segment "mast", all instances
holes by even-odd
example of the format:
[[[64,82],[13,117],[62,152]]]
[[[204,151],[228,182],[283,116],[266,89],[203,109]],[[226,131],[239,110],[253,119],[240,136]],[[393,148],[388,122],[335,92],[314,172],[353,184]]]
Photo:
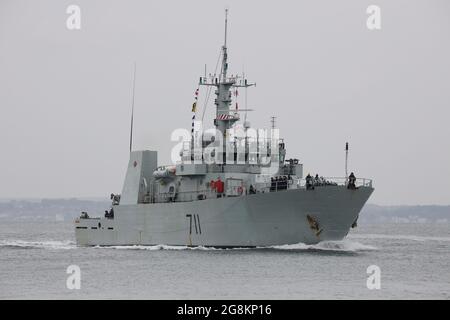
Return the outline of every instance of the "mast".
[[[228,9],[225,9],[225,29],[224,44],[222,47],[222,67],[221,71],[222,81],[224,83],[226,82],[227,68],[228,68],[227,59],[227,33]]]
[[[215,92],[216,96],[215,102],[216,108],[216,117],[214,121],[214,124],[217,130],[221,132],[223,139],[223,163],[226,163],[226,136],[227,130],[233,127],[234,123],[240,119],[238,111],[234,111],[233,114],[230,114],[231,99],[232,95],[230,90],[234,87],[244,87],[246,88],[255,85],[254,83],[248,83],[246,79],[239,79],[239,76],[227,77],[228,65],[227,41],[228,29],[228,9],[225,9],[224,43],[222,47],[222,56],[221,71],[219,77],[204,78],[200,78],[200,85],[217,87]]]
[[[276,122],[276,118],[275,116],[271,116],[271,126],[272,130],[274,130],[276,126],[275,127]]]
[[[225,34],[224,45],[226,48],[227,36],[227,22],[228,12],[228,8],[226,8],[225,11]]]

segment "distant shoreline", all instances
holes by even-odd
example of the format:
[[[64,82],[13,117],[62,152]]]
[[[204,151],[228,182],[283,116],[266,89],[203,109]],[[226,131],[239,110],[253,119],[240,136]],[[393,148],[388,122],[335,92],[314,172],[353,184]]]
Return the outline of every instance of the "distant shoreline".
[[[102,202],[106,201],[109,202],[109,196],[82,196],[78,197],[77,195],[73,197],[18,197],[16,198],[12,197],[8,197],[0,198],[0,204],[2,203],[22,201],[27,202],[31,202],[52,201],[85,201]],[[367,202],[365,206],[373,206],[387,208],[392,208],[403,207],[401,208],[410,207],[450,207],[450,203],[448,204],[379,204]]]
[[[77,198],[57,198],[51,199],[47,198],[41,199],[36,198],[20,199],[0,199],[0,219],[15,220],[31,220],[64,221],[72,220],[80,215],[81,211],[85,211],[94,216],[102,216],[106,210],[110,208],[111,202],[109,198],[89,197]],[[359,223],[366,223],[446,223],[450,222],[450,205],[401,205],[387,206],[372,204],[365,205],[360,214]]]

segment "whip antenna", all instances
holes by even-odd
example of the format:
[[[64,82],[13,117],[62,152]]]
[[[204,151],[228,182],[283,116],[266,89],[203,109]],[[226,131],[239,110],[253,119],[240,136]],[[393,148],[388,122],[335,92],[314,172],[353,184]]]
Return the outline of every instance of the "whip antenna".
[[[134,62],[133,78],[132,97],[132,110],[131,115],[130,134],[130,143],[129,148],[131,154],[132,149],[133,135],[133,129],[134,115],[134,111],[135,93],[135,85],[136,67],[136,62]]]
[[[348,155],[349,147],[348,142],[346,142],[345,151],[345,177],[347,181],[348,178]]]

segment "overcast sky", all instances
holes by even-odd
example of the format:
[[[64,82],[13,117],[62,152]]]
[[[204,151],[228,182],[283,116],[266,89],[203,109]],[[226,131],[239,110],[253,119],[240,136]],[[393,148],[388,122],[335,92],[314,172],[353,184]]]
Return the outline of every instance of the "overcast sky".
[[[169,164],[172,146],[170,135],[175,128],[190,128],[193,95],[206,62],[209,72],[213,71],[223,39],[223,23],[224,7],[229,6],[229,51],[230,73],[244,73],[258,85],[248,91],[248,106],[256,110],[249,115],[253,127],[269,127],[270,116],[277,115],[277,124],[287,144],[288,157],[298,157],[304,165],[305,172],[327,176],[344,176],[344,142],[350,142],[349,166],[356,176],[374,178],[375,191],[369,202],[380,204],[450,204],[450,1],[445,0],[261,1],[196,1],[96,1],[0,0],[0,198],[106,196],[112,192],[120,192],[128,160],[129,127],[133,61],[137,62],[134,149],[158,150],[160,164]],[[381,30],[369,31],[366,26],[366,9],[371,3],[381,7]],[[81,30],[68,30],[66,9],[71,3],[81,7]],[[212,121],[212,100],[207,109],[207,121]],[[200,90],[200,102],[204,99],[205,89]]]

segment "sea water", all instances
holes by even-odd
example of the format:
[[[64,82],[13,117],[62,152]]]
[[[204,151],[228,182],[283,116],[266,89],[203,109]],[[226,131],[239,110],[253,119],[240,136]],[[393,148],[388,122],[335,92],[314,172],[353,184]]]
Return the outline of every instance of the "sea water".
[[[0,220],[0,299],[450,299],[450,224],[398,223],[361,225],[350,232],[347,238],[342,241],[320,243],[316,245],[295,244],[249,249],[218,249],[199,247],[194,248],[159,245],[150,246],[77,247],[75,243],[73,221],[18,221]],[[67,268],[72,265],[78,266],[80,271],[80,289],[70,289],[67,285]],[[369,265],[379,267],[379,289],[369,289],[367,283],[372,274],[367,272]]]

